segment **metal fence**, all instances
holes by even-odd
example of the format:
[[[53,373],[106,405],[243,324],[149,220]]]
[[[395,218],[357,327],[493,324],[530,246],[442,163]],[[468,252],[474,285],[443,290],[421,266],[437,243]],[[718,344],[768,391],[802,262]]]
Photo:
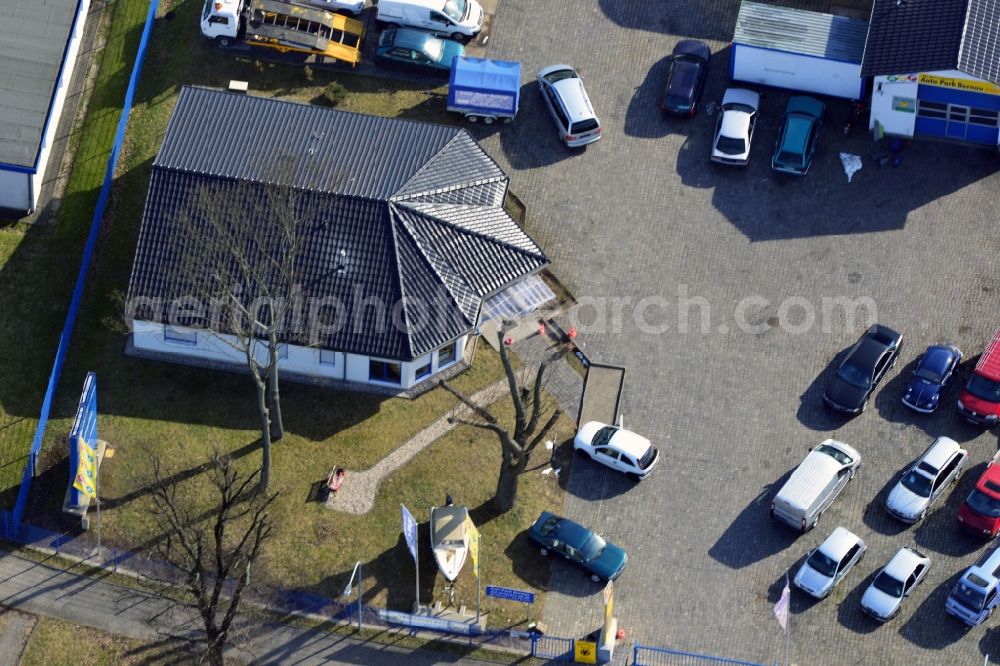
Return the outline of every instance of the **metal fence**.
[[[537,635],[532,637],[531,654],[533,657],[557,661],[574,661],[575,644],[575,640],[571,638],[563,638],[541,635]]]
[[[640,645],[636,643],[633,649],[633,657],[632,662],[633,666],[714,666],[718,665],[737,666],[768,666],[760,663],[714,656],[698,654],[658,647]],[[776,661],[774,666],[778,666]]]
[[[124,99],[111,151],[84,248],[80,267],[74,287],[44,396],[39,418],[23,472],[17,499],[9,520],[4,521],[4,537],[11,539],[16,538],[27,502],[51,409],[73,333],[101,223],[109,197],[110,191],[134,97],[155,18],[159,0],[151,0]]]

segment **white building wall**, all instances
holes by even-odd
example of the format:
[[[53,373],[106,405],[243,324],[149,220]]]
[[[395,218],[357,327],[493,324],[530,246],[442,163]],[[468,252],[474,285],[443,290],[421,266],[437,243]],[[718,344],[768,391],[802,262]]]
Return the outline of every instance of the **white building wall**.
[[[857,99],[862,96],[863,88],[860,63],[847,63],[798,54],[760,48],[743,44],[732,44],[731,78],[736,81],[772,86],[797,91],[826,95],[848,99]]]
[[[870,130],[875,129],[876,123],[880,124],[885,134],[898,136],[913,137],[916,115],[918,84],[916,73],[907,75],[877,76],[873,78],[873,91],[870,109]]]
[[[432,375],[460,360],[469,336],[464,336],[457,341],[456,361],[439,366],[437,350],[414,361],[401,363],[402,380],[399,385],[369,380],[370,357],[342,352],[333,352],[334,360],[333,366],[321,362],[321,349],[288,344],[286,355],[278,361],[280,369],[311,377],[324,378],[399,387],[406,390],[417,383],[416,371],[424,366],[429,358],[432,364]],[[234,341],[233,336],[212,334],[191,329],[175,328],[179,332],[196,333],[196,343],[167,339],[163,324],[153,322],[135,321],[133,327],[133,345],[138,350],[187,358],[199,359],[241,367],[246,363],[243,354],[225,340]],[[261,363],[266,363],[267,350],[265,345],[260,345],[256,355]]]
[[[0,167],[0,207],[20,211],[27,211],[33,208],[30,192],[31,174],[7,170]]]

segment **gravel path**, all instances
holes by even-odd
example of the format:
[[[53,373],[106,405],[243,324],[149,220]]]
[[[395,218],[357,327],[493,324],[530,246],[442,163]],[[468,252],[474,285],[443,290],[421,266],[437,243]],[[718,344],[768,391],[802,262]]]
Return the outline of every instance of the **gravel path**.
[[[379,485],[382,480],[404,465],[422,450],[453,428],[455,424],[449,423],[450,418],[469,411],[464,405],[460,404],[413,437],[369,469],[361,471],[348,471],[340,490],[330,494],[325,504],[326,508],[358,515],[368,513],[373,507]],[[495,383],[471,396],[472,400],[478,404],[485,406],[508,394],[508,382],[504,379]]]

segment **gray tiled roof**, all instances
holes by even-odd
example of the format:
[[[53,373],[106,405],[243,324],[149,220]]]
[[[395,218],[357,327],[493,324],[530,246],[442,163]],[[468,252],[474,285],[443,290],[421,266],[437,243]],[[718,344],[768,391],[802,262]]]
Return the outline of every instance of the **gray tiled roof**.
[[[917,73],[954,69],[1000,84],[1000,0],[907,0],[898,4],[896,0],[875,0],[871,18],[862,69],[862,76]]]
[[[292,183],[302,219],[314,220],[297,256],[295,268],[303,296],[341,305],[347,324],[323,333],[317,341],[290,330],[282,339],[371,356],[408,360],[428,352],[474,329],[483,298],[548,264],[548,259],[502,208],[508,178],[464,130],[386,118],[378,118],[199,88],[184,88],[171,118],[164,143],[154,163],[129,290],[129,299],[161,299],[165,304],[194,291],[193,257],[209,266],[227,257],[204,254],[213,235],[205,220],[207,201],[232,202],[232,223],[252,230],[256,245],[266,248],[277,242],[279,226],[269,221],[275,213],[272,195]],[[269,155],[293,155],[312,146],[313,153],[290,168],[275,170]],[[307,307],[301,332],[334,320],[329,311],[312,321]],[[403,327],[393,327],[391,307],[398,303]],[[254,285],[242,285],[245,304],[258,293]],[[381,313],[361,305],[374,299],[387,305]],[[302,163],[323,154],[310,171]],[[152,314],[139,312],[137,319],[151,318]],[[190,319],[183,323],[202,325],[202,320]],[[232,136],[220,137],[227,125]],[[264,264],[267,250],[258,255]],[[275,179],[281,186],[266,185]]]
[[[958,68],[965,72],[1000,85],[1000,0],[970,0],[963,42],[959,56]]]
[[[49,115],[50,107],[80,0],[3,0],[0,4],[0,163],[34,168],[41,147],[42,135]]]

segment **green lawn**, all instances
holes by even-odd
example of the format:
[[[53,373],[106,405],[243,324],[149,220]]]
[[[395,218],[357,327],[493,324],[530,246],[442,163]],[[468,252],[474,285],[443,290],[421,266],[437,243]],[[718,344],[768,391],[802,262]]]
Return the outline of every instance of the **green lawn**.
[[[45,520],[58,515],[67,479],[65,441],[83,378],[89,370],[97,371],[101,436],[117,449],[102,473],[103,539],[121,549],[142,549],[161,539],[149,514],[148,487],[153,456],[184,481],[184,497],[203,506],[210,494],[200,470],[213,448],[233,454],[247,469],[260,463],[253,386],[247,377],[127,358],[122,354],[126,339],[119,326],[122,293],[127,287],[150,170],[182,83],[221,86],[231,79],[248,80],[251,92],[313,102],[329,82],[336,79],[350,92],[339,108],[376,114],[455,122],[445,114],[443,91],[386,80],[243,60],[209,47],[198,37],[199,2],[166,0],[155,28],[78,324],[46,437],[40,475],[33,486],[31,520]],[[308,500],[312,488],[334,464],[354,469],[367,468],[457,403],[440,388],[411,401],[284,383],[281,392],[287,436],[275,446],[271,486],[282,494],[274,510],[276,534],[264,553],[265,581],[336,597],[356,560],[364,562],[366,602],[406,609],[413,599],[413,565],[400,541],[399,503],[406,503],[420,520],[449,493],[469,507],[482,527],[484,582],[542,590],[548,579],[548,566],[528,548],[522,533],[542,508],[562,505],[557,476],[535,469],[525,475],[518,509],[496,517],[488,508],[499,465],[498,443],[478,431],[454,430],[385,482],[373,511],[361,518],[333,513]],[[90,110],[63,215],[66,219],[63,245],[79,254],[80,236],[99,181],[99,149],[106,127],[118,118],[106,108],[114,79],[126,65],[129,40],[137,37],[133,21],[145,4],[138,0],[117,0],[110,33],[116,46],[105,51],[101,76],[109,86]],[[502,378],[497,354],[479,343],[473,367],[455,379],[455,385],[470,393]],[[422,602],[442,597],[427,543],[423,543]],[[46,302],[44,294],[20,297],[19,304],[34,330],[58,331],[62,319],[52,323],[31,309],[32,302]],[[458,585],[459,603],[474,604],[473,579],[466,571]],[[54,251],[58,238],[45,243],[47,271],[67,259]],[[520,610],[499,605],[496,622],[517,621]],[[37,399],[23,398],[27,415],[37,412]],[[561,422],[559,442],[572,435],[569,422]],[[548,466],[548,451],[540,451],[533,465]],[[29,388],[42,387],[47,365],[44,369]],[[51,362],[51,350],[38,356]]]
[[[146,642],[120,637],[87,627],[50,618],[40,617],[32,632],[20,662],[19,666],[138,666],[142,664],[163,664],[192,663],[197,659],[196,655],[186,653],[183,648],[174,642],[164,641]]]

